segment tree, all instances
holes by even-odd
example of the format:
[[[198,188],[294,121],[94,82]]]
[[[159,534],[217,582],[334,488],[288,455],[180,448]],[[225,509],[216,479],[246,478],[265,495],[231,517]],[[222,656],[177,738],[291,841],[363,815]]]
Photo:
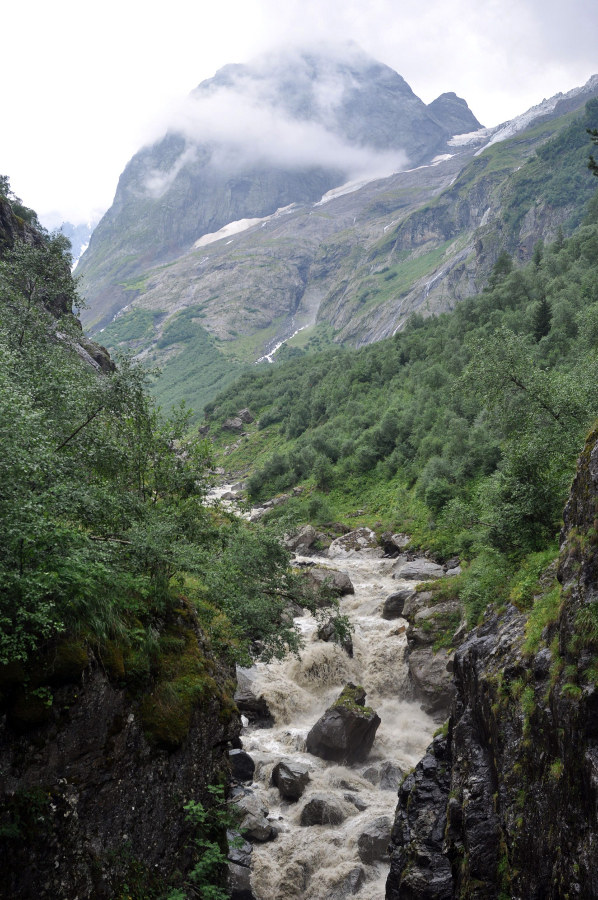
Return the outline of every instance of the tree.
[[[549,301],[544,295],[538,304],[534,313],[533,332],[536,342],[538,342],[550,332],[552,319],[552,313]]]
[[[588,167],[593,174],[598,176],[598,163],[591,153],[589,157]],[[594,145],[598,145],[598,129],[587,129],[587,132],[590,136]]]

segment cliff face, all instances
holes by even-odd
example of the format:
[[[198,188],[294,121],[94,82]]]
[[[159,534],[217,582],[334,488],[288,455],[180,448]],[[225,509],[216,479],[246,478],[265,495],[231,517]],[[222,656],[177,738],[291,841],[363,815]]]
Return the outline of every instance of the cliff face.
[[[454,655],[456,695],[446,737],[436,737],[426,756],[401,786],[392,841],[392,862],[387,887],[388,900],[411,898],[527,898],[592,898],[598,896],[598,865],[595,858],[598,841],[598,700],[596,658],[598,631],[598,560],[596,535],[598,495],[598,434],[589,437],[565,512],[558,574],[562,600],[542,621],[534,610],[523,614],[512,606],[487,618]]]
[[[137,686],[133,659],[112,651],[95,652],[78,640],[59,643],[45,661],[43,672],[31,671],[24,686],[14,666],[0,669],[2,717],[0,721],[0,768],[3,778],[0,808],[0,869],[3,878],[2,895],[15,898],[72,897],[112,900],[122,896],[144,898],[165,896],[170,885],[178,885],[196,861],[188,845],[192,836],[182,805],[189,800],[211,805],[207,785],[228,780],[227,751],[239,734],[239,717],[227,696],[233,671],[206,656],[211,674],[200,702],[188,708],[174,692],[178,683]],[[169,624],[169,641],[179,632],[198,655],[203,637],[181,621]]]

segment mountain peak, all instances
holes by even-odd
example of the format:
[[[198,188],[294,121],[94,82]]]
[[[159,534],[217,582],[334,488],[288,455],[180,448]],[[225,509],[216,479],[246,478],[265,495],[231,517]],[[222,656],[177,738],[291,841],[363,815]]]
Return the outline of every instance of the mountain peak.
[[[445,92],[428,105],[427,109],[434,118],[450,132],[450,136],[476,131],[483,127],[470,110],[466,101],[454,92]]]

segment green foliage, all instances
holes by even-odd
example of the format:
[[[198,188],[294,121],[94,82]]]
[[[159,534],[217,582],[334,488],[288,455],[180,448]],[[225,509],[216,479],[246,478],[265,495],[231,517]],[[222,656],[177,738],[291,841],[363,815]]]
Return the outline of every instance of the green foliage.
[[[537,251],[530,266],[514,270],[507,256],[500,257],[494,282],[481,296],[463,301],[451,314],[429,319],[413,317],[405,330],[389,340],[354,351],[338,348],[248,373],[207,408],[211,419],[219,421],[247,404],[259,418],[260,432],[250,436],[238,452],[243,466],[254,465],[248,491],[256,501],[302,483],[314,499],[323,493],[331,518],[347,509],[367,506],[358,497],[393,494],[396,500],[385,503],[384,526],[406,531],[441,553],[475,555],[481,547],[489,547],[508,557],[538,551],[553,541],[584,433],[598,411],[598,225],[581,226],[573,237]],[[309,515],[305,504],[293,502],[298,514]],[[235,465],[235,452],[226,465]],[[550,319],[539,314],[549,309]]]
[[[479,622],[487,605],[491,603],[501,603],[505,598],[511,567],[507,558],[497,550],[485,547],[473,561],[462,586],[460,595],[465,605],[467,622],[470,627]]]
[[[193,832],[190,848],[194,853],[196,860],[185,880],[184,887],[175,889],[168,893],[167,900],[184,900],[191,897],[198,897],[202,900],[227,900],[229,894],[225,887],[226,879],[227,854],[226,831],[235,828],[236,820],[231,808],[227,805],[222,787],[218,785],[210,785],[207,789],[211,796],[211,804],[206,807],[202,802],[188,801],[184,806],[187,821]]]
[[[216,633],[230,659],[238,653],[246,662],[252,652],[278,655],[299,643],[282,598],[285,591],[293,592],[286,553],[274,538],[229,522],[205,505],[208,442],[188,435],[190,413],[181,407],[164,416],[149,395],[147,373],[124,357],[115,371],[103,375],[82,362],[77,348],[81,328],[69,311],[78,301],[67,245],[60,236],[49,236],[37,245],[18,245],[0,260],[0,511],[0,665],[26,660],[61,633],[80,635],[104,648],[112,669],[131,684],[147,685],[152,668],[151,635],[165,624],[178,604],[186,573],[202,583],[204,592],[196,598],[207,622],[218,622]],[[211,687],[201,660],[182,654],[192,668],[158,679],[146,712],[154,731],[175,732],[175,718],[183,735],[192,705]]]
[[[40,224],[35,211],[23,205],[21,199],[15,195],[11,188],[8,176],[0,175],[0,196],[8,200],[15,216],[38,230],[43,230]]]

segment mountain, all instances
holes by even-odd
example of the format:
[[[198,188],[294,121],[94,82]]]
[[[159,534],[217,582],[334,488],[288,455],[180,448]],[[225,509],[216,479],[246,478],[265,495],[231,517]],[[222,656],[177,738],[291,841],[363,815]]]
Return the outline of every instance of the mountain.
[[[400,76],[351,47],[341,52],[269,57],[251,66],[228,66],[194,92],[189,102],[193,115],[183,116],[162,140],[138,153],[123,172],[113,207],[98,226],[79,265],[88,302],[87,325],[106,329],[101,339],[113,348],[127,346],[164,371],[156,389],[163,404],[185,399],[198,410],[242,370],[300,332],[290,343],[315,347],[332,340],[360,345],[399,331],[414,311],[427,315],[448,309],[482,288],[502,250],[526,261],[538,240],[554,238],[561,226],[570,231],[590,189],[584,174],[588,126],[594,126],[593,112],[580,119],[582,105],[598,93],[598,77],[579,89],[548,99],[516,119],[492,129],[482,129],[462,99],[447,92],[425,107]],[[411,160],[398,155],[405,147]]]
[[[329,190],[356,176],[384,173],[429,161],[446,147],[457,119],[460,130],[472,130],[480,126],[463,101],[440,101],[427,107],[395,71],[369,57],[352,44],[311,52],[295,50],[266,56],[251,65],[228,65],[196,89],[161,139],[134,155],[120,178],[113,205],[99,224],[80,267],[92,311],[88,321],[106,323],[124,304],[126,293],[117,289],[122,281],[154,264],[170,261],[191,248],[202,235],[215,232],[232,221],[266,216],[289,204],[315,202]]]

